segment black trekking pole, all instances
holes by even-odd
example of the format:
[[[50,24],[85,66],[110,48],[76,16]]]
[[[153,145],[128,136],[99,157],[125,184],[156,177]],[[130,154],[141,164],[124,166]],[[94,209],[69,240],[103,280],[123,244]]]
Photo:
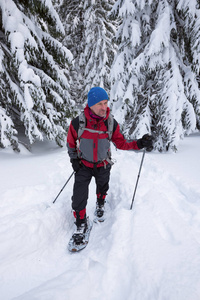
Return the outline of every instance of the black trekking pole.
[[[73,175],[74,175],[75,171],[72,172],[72,173],[65,184],[64,185],[54,200],[53,203],[54,204],[61,193],[67,184],[70,180]]]
[[[134,200],[135,196],[138,183],[142,167],[143,161],[144,161],[144,157],[146,152],[145,148],[143,151],[142,160],[141,161],[139,170],[137,179],[134,192],[131,205],[130,210],[132,210]]]

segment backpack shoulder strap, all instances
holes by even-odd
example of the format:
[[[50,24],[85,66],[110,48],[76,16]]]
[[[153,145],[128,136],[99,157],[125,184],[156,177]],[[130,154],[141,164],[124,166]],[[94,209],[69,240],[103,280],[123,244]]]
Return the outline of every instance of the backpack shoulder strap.
[[[107,122],[109,140],[113,139],[112,138],[113,131],[114,125],[114,118],[112,114],[110,113],[108,117]]]
[[[83,110],[79,116],[79,120],[78,135],[78,140],[83,133],[85,129],[86,123],[86,118],[84,112]]]
[[[73,119],[72,120],[72,124],[76,132],[78,133],[79,123],[79,116],[78,116]]]

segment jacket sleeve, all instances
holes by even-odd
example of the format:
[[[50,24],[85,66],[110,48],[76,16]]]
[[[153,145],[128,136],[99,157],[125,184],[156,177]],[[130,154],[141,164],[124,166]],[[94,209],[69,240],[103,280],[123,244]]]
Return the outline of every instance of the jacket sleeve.
[[[67,136],[67,143],[68,153],[70,158],[74,159],[78,158],[77,151],[76,143],[77,141],[77,134],[76,129],[75,131],[73,124],[73,120],[70,124]]]
[[[138,150],[140,149],[137,144],[137,142],[138,141],[134,140],[130,142],[129,142],[125,139],[123,135],[120,131],[120,127],[116,120],[114,120],[115,124],[114,125],[114,131],[112,137],[112,141],[117,148],[123,150]]]

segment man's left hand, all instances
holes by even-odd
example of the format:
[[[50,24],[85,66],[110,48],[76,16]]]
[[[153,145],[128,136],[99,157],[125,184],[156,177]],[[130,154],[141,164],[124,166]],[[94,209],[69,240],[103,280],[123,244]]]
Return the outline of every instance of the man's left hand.
[[[153,136],[152,136],[148,134],[144,134],[142,138],[137,140],[137,144],[139,149],[146,148],[147,151],[152,151],[153,149],[153,138],[154,140]]]

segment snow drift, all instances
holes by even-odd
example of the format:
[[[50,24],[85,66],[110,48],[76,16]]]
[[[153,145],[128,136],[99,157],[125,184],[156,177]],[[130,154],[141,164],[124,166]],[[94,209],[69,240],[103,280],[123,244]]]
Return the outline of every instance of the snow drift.
[[[28,153],[25,149],[21,149],[21,154],[14,155],[7,150],[0,150],[1,173],[0,228],[0,285],[1,300],[73,300],[79,298],[86,300],[97,300],[101,299],[110,300],[200,300],[200,213],[199,162],[198,158],[199,136],[186,138],[181,144],[179,153],[175,154],[146,153],[132,212],[130,206],[142,154],[140,153],[113,150],[113,156],[117,161],[113,167],[111,173],[110,189],[107,198],[107,220],[101,224],[94,224],[87,248],[78,254],[70,254],[67,250],[67,243],[73,231],[73,220],[71,209],[72,179],[54,204],[52,202],[72,172],[66,149],[59,149],[51,144],[41,151],[41,147],[33,147],[33,154]],[[92,219],[95,206],[95,183],[91,182],[87,213]],[[189,163],[190,169],[186,169]]]

